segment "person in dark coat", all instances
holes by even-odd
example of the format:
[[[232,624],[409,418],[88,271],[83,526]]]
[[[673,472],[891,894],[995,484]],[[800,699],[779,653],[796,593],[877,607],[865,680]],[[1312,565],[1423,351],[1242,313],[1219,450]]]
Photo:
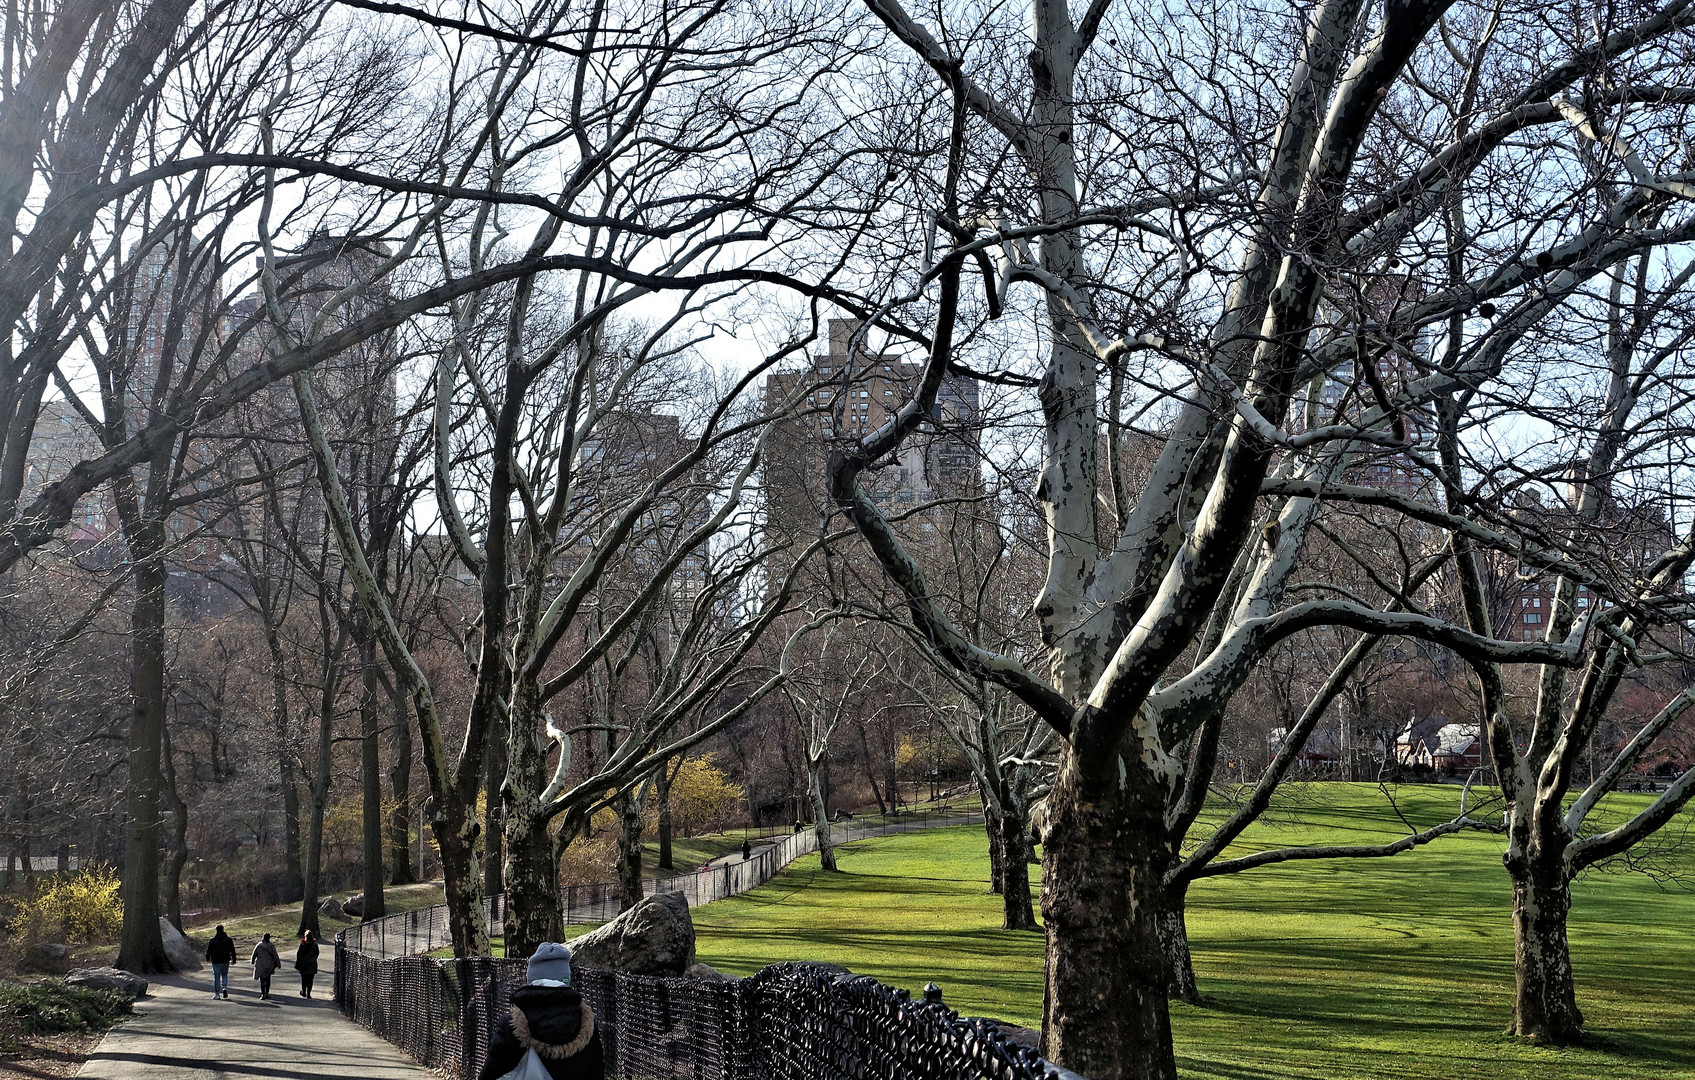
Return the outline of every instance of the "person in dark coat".
[[[554,1080],[605,1080],[603,1054],[594,1012],[571,985],[570,951],[564,944],[542,943],[529,960],[526,972],[526,984],[511,993],[509,1013],[502,1018],[489,1044],[488,1056],[478,1080],[497,1080],[519,1067],[533,1048]]]
[[[280,957],[269,933],[265,933],[253,952],[251,960],[254,968],[254,974],[260,985],[261,993],[261,1000],[269,1000],[271,978],[281,965]]]
[[[300,996],[310,999],[313,983],[318,969],[319,947],[316,931],[308,929],[298,948],[294,963],[301,980]]]
[[[219,923],[206,951],[206,958],[213,969],[213,997],[229,998],[228,989],[229,966],[236,961],[237,953],[233,939],[228,936],[223,925]]]

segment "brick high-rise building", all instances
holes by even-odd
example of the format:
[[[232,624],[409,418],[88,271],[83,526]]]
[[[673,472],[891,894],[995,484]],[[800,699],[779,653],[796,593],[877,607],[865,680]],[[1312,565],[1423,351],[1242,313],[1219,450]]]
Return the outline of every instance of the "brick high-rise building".
[[[768,529],[792,537],[816,532],[828,501],[826,462],[831,444],[851,443],[876,430],[915,394],[923,366],[888,354],[871,355],[852,346],[861,323],[851,320],[830,320],[828,350],[813,356],[805,369],[771,375],[765,389],[767,411],[775,411],[799,393],[798,414],[786,422],[772,438],[763,479]],[[886,509],[895,513],[935,499],[977,496],[982,493],[978,435],[979,395],[974,379],[945,376],[933,412],[922,430],[906,440],[895,459],[873,464],[861,481]]]

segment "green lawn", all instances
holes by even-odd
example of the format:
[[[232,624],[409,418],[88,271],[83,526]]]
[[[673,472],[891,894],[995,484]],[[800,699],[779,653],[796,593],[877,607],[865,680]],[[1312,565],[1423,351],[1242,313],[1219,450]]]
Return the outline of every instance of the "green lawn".
[[[673,837],[673,871],[662,871],[657,868],[658,842],[652,839],[643,844],[643,874],[649,877],[694,871],[711,860],[739,851],[744,840],[749,840],[756,846],[786,837],[792,830],[787,826],[764,826],[755,830],[733,830],[687,837],[680,834]],[[956,798],[916,803],[916,810],[931,813],[961,809],[975,809],[979,804],[975,799]],[[874,825],[901,819],[880,817],[873,807],[861,810],[853,823]]]
[[[1202,881],[1191,891],[1190,930],[1206,1007],[1175,1006],[1173,1020],[1180,1066],[1186,1076],[1251,1080],[1293,1077],[1448,1078],[1473,1077],[1580,1080],[1602,1077],[1695,1077],[1694,896],[1639,874],[1602,873],[1577,885],[1572,930],[1580,1002],[1595,1038],[1577,1051],[1539,1048],[1502,1035],[1511,1009],[1512,943],[1501,837],[1481,834],[1447,838],[1395,859],[1306,864]],[[986,844],[981,829],[950,829],[877,838],[841,850],[842,874],[824,875],[810,856],[758,891],[695,910],[700,960],[736,974],[750,974],[769,962],[794,959],[832,961],[914,991],[933,979],[955,1009],[1035,1026],[1041,1010],[1042,936],[1000,931],[999,899],[987,893]],[[1255,826],[1243,848],[1323,841],[1364,842],[1398,836],[1400,822],[1371,785],[1311,785],[1270,825]],[[1403,788],[1400,809],[1421,826],[1447,817],[1458,799],[1456,788]],[[1686,851],[1670,857],[1671,864],[1695,868]]]

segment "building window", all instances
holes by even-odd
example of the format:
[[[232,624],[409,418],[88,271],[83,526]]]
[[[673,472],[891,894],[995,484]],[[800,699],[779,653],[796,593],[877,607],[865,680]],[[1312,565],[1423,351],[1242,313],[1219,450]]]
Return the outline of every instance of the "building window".
[[[1523,622],[1526,624],[1539,624],[1541,621],[1540,614],[1536,613],[1525,613],[1523,616]]]
[[[1540,596],[1532,597],[1531,604],[1532,608],[1540,608],[1542,605],[1542,599]]]

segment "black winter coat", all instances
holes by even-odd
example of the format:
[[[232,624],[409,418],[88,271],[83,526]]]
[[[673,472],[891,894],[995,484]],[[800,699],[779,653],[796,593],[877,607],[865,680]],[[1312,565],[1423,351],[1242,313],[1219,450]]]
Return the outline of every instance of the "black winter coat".
[[[500,1022],[490,1042],[488,1057],[479,1075],[479,1080],[495,1080],[518,1067],[530,1047],[537,1051],[554,1080],[605,1080],[601,1041],[593,1012],[573,987],[527,985],[512,992],[510,1012]]]
[[[236,947],[232,938],[226,934],[216,934],[211,940],[206,951],[206,959],[213,964],[230,964],[235,962],[237,955]]]

